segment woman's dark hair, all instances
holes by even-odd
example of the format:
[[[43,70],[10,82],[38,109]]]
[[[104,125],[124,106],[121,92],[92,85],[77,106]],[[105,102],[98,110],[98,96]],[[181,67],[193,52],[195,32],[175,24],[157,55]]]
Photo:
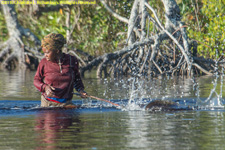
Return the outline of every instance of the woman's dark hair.
[[[62,50],[62,48],[66,42],[66,41],[63,35],[62,34],[50,33],[51,34],[46,35],[41,42],[42,43],[41,46],[47,48],[49,50]]]

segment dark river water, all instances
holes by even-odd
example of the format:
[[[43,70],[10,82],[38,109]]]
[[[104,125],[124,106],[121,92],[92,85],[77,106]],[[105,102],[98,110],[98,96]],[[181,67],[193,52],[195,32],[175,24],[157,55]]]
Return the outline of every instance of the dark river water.
[[[110,150],[128,150],[132,149],[145,150],[166,150],[170,149],[185,150],[225,150],[225,121],[224,117],[225,113],[224,108],[224,81],[223,76],[211,77],[206,76],[194,78],[173,78],[169,77],[149,78],[141,78],[137,79],[131,78],[109,79],[95,79],[91,73],[85,76],[83,80],[88,94],[111,101],[122,106],[117,107],[109,103],[89,98],[84,100],[75,95],[72,101],[76,104],[81,105],[81,108],[68,110],[62,109],[40,109],[40,94],[33,85],[34,72],[0,72],[0,149],[5,150],[55,149]],[[158,99],[176,102],[180,108],[191,108],[194,110],[170,111],[164,112],[160,111],[156,112],[149,112],[144,110],[140,105],[144,106],[150,102]]]

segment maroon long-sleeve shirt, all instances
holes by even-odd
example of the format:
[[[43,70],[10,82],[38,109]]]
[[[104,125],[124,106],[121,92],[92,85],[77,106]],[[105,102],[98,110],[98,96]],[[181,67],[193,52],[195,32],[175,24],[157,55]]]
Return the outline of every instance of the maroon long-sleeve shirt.
[[[83,90],[84,86],[81,79],[79,71],[79,64],[77,58],[73,56],[71,56],[67,54],[63,54],[64,56],[61,60],[61,67],[62,73],[60,70],[60,66],[58,62],[54,62],[48,61],[44,57],[40,62],[37,71],[34,78],[34,86],[46,97],[45,93],[45,89],[46,85],[49,85],[55,88],[54,94],[55,92],[54,98],[65,99],[72,99],[73,95],[73,88],[74,88],[78,91]],[[72,71],[73,73],[73,82],[72,79]]]

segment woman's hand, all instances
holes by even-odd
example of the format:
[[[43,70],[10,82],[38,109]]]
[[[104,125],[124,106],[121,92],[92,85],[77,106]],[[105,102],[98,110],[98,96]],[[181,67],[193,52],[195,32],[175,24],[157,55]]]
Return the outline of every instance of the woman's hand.
[[[79,91],[79,93],[81,98],[87,98],[88,96],[88,94],[84,91],[83,90]]]
[[[45,94],[49,97],[54,97],[52,96],[56,94],[54,92],[55,88],[49,85],[48,84],[45,88]]]

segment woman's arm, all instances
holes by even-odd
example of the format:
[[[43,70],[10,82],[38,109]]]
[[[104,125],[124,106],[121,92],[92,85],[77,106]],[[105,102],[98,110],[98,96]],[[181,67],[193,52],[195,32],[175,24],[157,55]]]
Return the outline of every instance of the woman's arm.
[[[35,87],[41,92],[45,92],[45,89],[46,85],[43,81],[44,77],[44,71],[43,70],[44,66],[42,62],[43,61],[40,62],[35,75],[34,78],[34,82],[33,82]]]

